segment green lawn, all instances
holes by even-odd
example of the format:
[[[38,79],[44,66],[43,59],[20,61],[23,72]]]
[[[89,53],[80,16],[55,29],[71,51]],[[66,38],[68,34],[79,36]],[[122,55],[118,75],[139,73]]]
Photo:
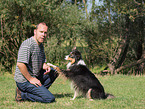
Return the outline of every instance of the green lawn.
[[[16,87],[15,82],[13,79],[13,75],[11,74],[7,74],[3,75],[0,75],[0,109],[28,109],[26,108],[33,109],[82,109],[145,109],[145,76],[126,76],[122,75],[108,76],[102,76],[104,77],[98,76],[98,77],[104,87],[106,92],[113,94],[116,98],[112,99],[104,100],[99,100],[89,101],[88,99],[81,97],[76,98],[74,101],[70,100],[73,96],[73,90],[71,90],[70,83],[69,81],[60,76],[50,88],[49,90],[53,93],[56,98],[56,102],[48,104],[35,102],[30,102],[16,103],[14,99],[15,97],[15,89]]]

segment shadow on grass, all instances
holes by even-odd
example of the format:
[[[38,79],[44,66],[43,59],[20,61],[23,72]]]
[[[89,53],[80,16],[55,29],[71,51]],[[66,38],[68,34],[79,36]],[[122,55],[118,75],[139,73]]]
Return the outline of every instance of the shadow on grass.
[[[65,93],[67,94],[62,93],[60,94],[52,94],[57,98],[61,98],[68,97],[73,98],[74,94],[75,93]],[[78,98],[85,98],[81,95],[80,95],[78,96],[76,97]]]
[[[62,93],[60,94],[53,94],[56,98],[60,98],[69,97],[73,97],[73,93],[65,93],[67,94]]]

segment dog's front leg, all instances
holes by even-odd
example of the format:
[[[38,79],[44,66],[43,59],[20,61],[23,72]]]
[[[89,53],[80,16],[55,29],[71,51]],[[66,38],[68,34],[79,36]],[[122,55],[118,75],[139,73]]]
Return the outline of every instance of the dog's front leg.
[[[78,93],[75,89],[74,96],[71,100],[74,100],[78,95]]]

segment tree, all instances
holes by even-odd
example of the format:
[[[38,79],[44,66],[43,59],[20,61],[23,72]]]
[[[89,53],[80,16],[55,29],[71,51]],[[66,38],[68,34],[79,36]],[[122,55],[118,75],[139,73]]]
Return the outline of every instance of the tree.
[[[27,1],[29,0],[2,0],[0,1],[0,5],[1,25],[1,36],[2,45],[0,49],[1,64],[9,71],[12,71],[12,67],[15,63],[17,58],[17,52],[19,48],[22,41],[29,37],[31,37],[33,34],[33,30],[38,23],[43,21],[47,22],[47,25],[51,25],[51,21],[52,17],[51,9],[56,8],[51,6],[52,5],[57,6],[57,4],[60,5],[60,3],[52,1],[50,4],[49,1],[45,1],[41,0],[37,1],[33,0]]]
[[[113,74],[123,71],[124,75],[133,70],[137,74],[141,74],[144,69],[145,48],[144,29],[144,4],[143,0],[121,0],[103,0],[103,5],[96,5],[94,0],[93,0],[92,5],[91,14],[84,10],[87,10],[86,0],[71,0],[71,2],[67,2],[63,0],[47,0],[49,1],[40,0],[34,1],[32,5],[31,3],[33,0],[29,1],[25,0],[0,0],[1,29],[0,34],[1,40],[0,41],[1,46],[0,51],[1,63],[6,69],[11,71],[12,66],[16,63],[18,49],[23,40],[33,35],[33,29],[35,28],[36,24],[43,21],[46,22],[49,27],[49,33],[48,31],[49,39],[44,43],[47,58],[49,62],[54,63],[63,63],[62,59],[73,47],[79,45],[79,49],[82,53],[84,59],[88,66],[97,66],[95,65],[105,66],[104,71],[110,72]]]
[[[75,5],[73,8],[73,6],[63,2],[63,0],[51,0],[47,1],[41,0],[36,0],[38,1],[33,0],[27,1],[29,0],[1,0],[0,3],[1,26],[1,30],[0,32],[2,40],[0,40],[3,43],[0,43],[2,45],[0,48],[0,55],[1,59],[0,63],[4,66],[5,69],[11,72],[14,65],[15,65],[17,57],[17,53],[20,46],[23,41],[33,35],[33,31],[37,24],[41,22],[46,22],[49,27],[49,33],[48,33],[50,37],[51,38],[55,39],[52,46],[55,46],[49,54],[54,57],[51,57],[47,56],[50,61],[54,62],[59,61],[58,59],[60,55],[55,55],[57,54],[56,52],[62,53],[61,56],[65,53],[65,50],[60,49],[61,43],[66,41],[64,40],[73,39],[69,42],[75,44],[75,40],[79,32],[77,33],[80,27],[78,25],[80,21],[81,11],[78,11],[78,9]],[[49,48],[48,45],[47,40],[44,45]],[[57,42],[55,45],[55,40],[57,40]],[[60,48],[58,49],[59,46]]]
[[[144,3],[142,0],[140,0],[140,3],[134,0],[129,0],[131,1],[122,1],[117,5],[115,6],[120,7],[120,8],[118,12],[119,15],[124,15],[125,21],[124,19],[125,23],[124,22],[125,31],[123,32],[123,36],[119,37],[121,38],[121,42],[120,42],[116,53],[113,58],[108,65],[109,69],[110,69],[111,73],[112,74],[116,73],[124,69],[129,68],[136,66],[135,72],[139,72],[137,73],[139,74],[143,73],[144,66],[145,67],[143,63],[145,63],[144,56],[144,20],[143,20],[145,16],[144,15],[143,13]],[[134,50],[135,50],[135,56],[133,60],[134,62],[133,62],[128,65],[122,66],[125,62],[123,61],[128,58],[126,58],[129,47]],[[130,44],[135,43],[138,44],[135,46]],[[138,61],[135,61],[136,60]]]

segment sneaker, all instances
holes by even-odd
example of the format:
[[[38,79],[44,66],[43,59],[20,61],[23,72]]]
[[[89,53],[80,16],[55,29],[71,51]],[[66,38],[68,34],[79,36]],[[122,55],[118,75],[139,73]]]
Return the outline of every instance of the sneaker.
[[[22,102],[23,101],[21,96],[21,92],[18,88],[17,86],[16,90],[16,94],[15,99],[16,102]]]

